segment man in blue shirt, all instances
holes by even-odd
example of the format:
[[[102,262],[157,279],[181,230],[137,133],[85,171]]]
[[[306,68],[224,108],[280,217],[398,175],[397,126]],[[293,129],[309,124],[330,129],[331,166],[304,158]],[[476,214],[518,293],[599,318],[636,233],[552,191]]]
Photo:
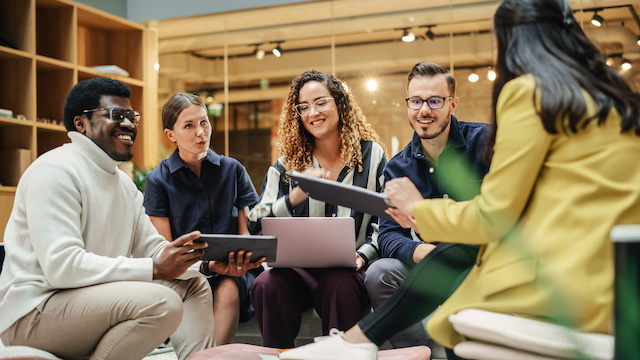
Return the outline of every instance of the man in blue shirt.
[[[413,139],[404,149],[389,161],[384,171],[385,182],[391,178],[407,177],[415,184],[425,198],[451,198],[458,201],[471,199],[479,193],[482,179],[490,167],[483,159],[483,151],[490,128],[489,124],[479,123],[459,122],[453,114],[459,100],[455,95],[456,82],[454,77],[439,65],[429,62],[420,62],[413,67],[408,77],[407,93],[408,119],[414,131]],[[369,267],[365,276],[365,284],[374,310],[396,291],[412,267],[438,247],[440,254],[445,254],[447,263],[458,269],[471,268],[477,255],[478,246],[441,243],[436,244],[424,243],[414,231],[403,228],[394,221],[380,218],[379,223],[379,233],[378,242],[380,258]],[[389,340],[394,347],[405,347],[427,343],[427,334],[421,322],[399,333]],[[442,302],[449,296],[442,293]]]

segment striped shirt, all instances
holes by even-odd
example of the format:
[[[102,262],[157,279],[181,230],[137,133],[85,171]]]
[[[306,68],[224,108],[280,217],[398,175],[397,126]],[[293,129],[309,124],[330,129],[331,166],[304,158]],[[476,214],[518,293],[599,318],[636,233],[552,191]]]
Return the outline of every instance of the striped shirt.
[[[377,228],[378,218],[364,213],[309,198],[294,207],[290,204],[289,195],[293,187],[286,174],[286,170],[280,157],[269,169],[263,182],[260,202],[249,212],[249,229],[252,234],[257,234],[261,232],[260,220],[264,217],[274,216],[283,217],[299,216],[304,217],[330,217],[334,216],[345,217],[350,216],[354,218],[356,226],[356,241],[357,251],[367,264],[378,258],[377,241]],[[345,166],[336,180],[343,184],[357,186],[373,191],[381,192],[383,183],[383,171],[387,161],[382,148],[379,144],[369,141],[361,141],[363,163],[361,172],[356,168],[350,170]],[[313,168],[320,168],[317,158],[313,157]]]

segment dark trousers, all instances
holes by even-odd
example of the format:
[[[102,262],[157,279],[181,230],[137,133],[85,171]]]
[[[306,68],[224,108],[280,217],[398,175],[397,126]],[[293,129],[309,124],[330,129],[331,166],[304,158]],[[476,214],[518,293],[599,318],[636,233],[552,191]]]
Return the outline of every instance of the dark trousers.
[[[414,324],[427,316],[432,312],[451,295],[463,280],[471,269],[476,259],[479,246],[443,243],[437,246],[430,254],[412,269],[407,278],[393,295],[371,314],[357,323],[367,337],[379,347],[390,337]]]
[[[370,308],[369,301],[363,284],[364,272],[345,268],[317,269],[304,269],[274,268],[263,272],[255,279],[250,292],[250,297],[255,310],[255,314],[262,334],[264,347],[289,348],[294,347],[294,341],[299,332],[302,313],[313,307],[322,320],[322,334],[327,335],[332,327],[343,331],[347,330],[356,324],[362,317],[363,312]]]

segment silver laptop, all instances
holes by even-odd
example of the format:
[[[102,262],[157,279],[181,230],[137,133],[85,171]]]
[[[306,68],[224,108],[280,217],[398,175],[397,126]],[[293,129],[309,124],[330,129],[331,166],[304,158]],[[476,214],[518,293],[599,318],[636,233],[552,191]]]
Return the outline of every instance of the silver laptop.
[[[261,222],[263,235],[277,236],[277,243],[276,262],[266,263],[272,267],[290,267],[311,268],[342,267],[355,268],[356,241],[355,236],[355,223],[353,217],[264,217]]]

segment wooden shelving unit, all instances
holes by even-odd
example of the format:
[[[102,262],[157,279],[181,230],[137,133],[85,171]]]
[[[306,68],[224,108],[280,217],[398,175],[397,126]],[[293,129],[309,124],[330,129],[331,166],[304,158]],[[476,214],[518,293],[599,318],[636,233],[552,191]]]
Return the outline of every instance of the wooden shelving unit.
[[[5,150],[25,149],[31,152],[31,161],[47,151],[69,141],[62,123],[62,110],[67,92],[79,81],[101,76],[108,76],[124,82],[132,89],[131,101],[133,108],[145,114],[155,113],[155,93],[150,93],[146,87],[150,72],[148,63],[158,57],[144,54],[149,50],[147,30],[144,26],[69,0],[1,0],[0,5],[0,20],[16,49],[0,45],[0,108],[12,110],[14,118],[0,116],[0,151]],[[0,189],[0,242],[12,208],[17,184],[1,184]],[[138,131],[133,160],[138,164],[146,165],[145,142],[144,125]],[[129,72],[129,77],[116,76],[95,71],[91,67],[101,65],[115,65]],[[14,159],[0,158],[0,172],[5,168],[3,163]],[[21,120],[14,117],[21,114]]]

